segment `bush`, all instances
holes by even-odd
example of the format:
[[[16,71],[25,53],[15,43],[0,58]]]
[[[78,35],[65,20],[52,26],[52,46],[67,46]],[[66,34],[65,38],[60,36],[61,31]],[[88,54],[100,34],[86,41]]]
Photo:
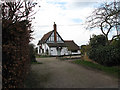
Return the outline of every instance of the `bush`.
[[[101,45],[101,46],[105,46],[107,41],[106,40],[105,36],[103,35],[96,35],[98,36],[94,35],[92,36],[94,37],[90,38],[90,43],[88,44],[92,47],[90,48],[95,48]]]
[[[31,9],[36,6],[37,3],[34,3],[30,1],[18,0],[10,1],[12,0],[6,1],[4,0],[2,4],[1,3],[2,17],[2,67],[2,87],[3,89],[16,88],[22,88],[24,87],[23,82],[25,78],[26,78],[28,73],[30,69],[30,65],[29,50],[29,44],[31,37],[30,38],[32,32],[31,29],[31,17],[29,17],[32,13],[35,10]]]
[[[32,62],[36,62],[35,52],[34,45],[33,44],[29,44],[29,48],[30,60]]]
[[[88,53],[89,58],[95,61],[100,64],[108,66],[120,65],[120,58],[119,60],[120,52],[119,54],[120,50],[120,38],[119,37],[114,40],[111,45],[106,45],[106,41],[104,36],[102,35],[97,35],[99,36],[94,35],[93,38],[90,39],[90,47],[91,47]]]
[[[28,73],[30,68],[30,64],[29,51],[30,32],[27,28],[27,25],[29,25],[29,22],[28,21],[24,21],[16,22],[17,23],[13,25],[9,28],[5,29],[6,28],[5,25],[10,24],[11,24],[9,20],[3,20],[2,38],[2,66],[3,64],[2,71],[2,82],[3,88],[14,88],[23,87],[23,82]]]
[[[120,52],[119,54],[120,50],[119,49],[113,46],[107,45],[109,46],[99,46],[98,48],[94,48],[90,50],[88,54],[89,58],[101,64],[106,66],[110,66],[119,65],[120,63],[120,58],[119,60]]]

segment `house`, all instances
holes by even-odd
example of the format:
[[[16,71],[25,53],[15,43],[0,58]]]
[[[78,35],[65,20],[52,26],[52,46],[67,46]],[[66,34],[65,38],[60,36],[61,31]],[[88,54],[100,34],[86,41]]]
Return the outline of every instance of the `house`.
[[[66,41],[62,39],[62,38],[57,31],[57,25],[55,23],[55,21],[53,27],[55,29],[45,34],[41,39],[41,41],[40,39],[37,45],[38,45],[38,54],[43,55],[47,55],[56,56],[63,55],[76,54],[80,54],[80,50],[78,45],[72,40],[66,40]]]

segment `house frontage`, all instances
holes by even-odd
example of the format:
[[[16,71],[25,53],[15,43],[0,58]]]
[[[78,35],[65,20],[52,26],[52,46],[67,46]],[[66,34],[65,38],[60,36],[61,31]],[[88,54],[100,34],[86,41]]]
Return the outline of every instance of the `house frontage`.
[[[40,41],[39,39],[38,46],[38,54],[41,55],[47,55],[56,56],[65,55],[76,54],[80,54],[80,50],[78,45],[72,40],[63,40],[62,38],[57,31],[57,25],[55,23],[55,21],[53,27],[55,29],[45,34],[41,39]]]

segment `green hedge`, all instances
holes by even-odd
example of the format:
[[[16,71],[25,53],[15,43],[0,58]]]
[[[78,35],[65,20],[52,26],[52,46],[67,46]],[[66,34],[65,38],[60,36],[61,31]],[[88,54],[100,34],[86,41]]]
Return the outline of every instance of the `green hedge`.
[[[89,58],[95,61],[100,64],[107,66],[109,66],[120,65],[120,37],[116,37],[111,43],[109,41],[109,44],[106,44],[105,36],[101,35],[96,35],[98,36],[94,35],[92,36],[94,37],[90,38],[90,44],[89,42],[90,48],[89,50],[88,53]]]
[[[110,66],[119,65],[120,63],[120,49],[115,47],[111,45],[107,45],[109,46],[100,46],[96,48],[92,48],[88,53],[89,58],[101,64],[106,66]]]
[[[34,44],[29,44],[29,52],[31,64],[33,62],[37,62],[36,59],[35,55],[35,51],[34,46],[35,48]]]

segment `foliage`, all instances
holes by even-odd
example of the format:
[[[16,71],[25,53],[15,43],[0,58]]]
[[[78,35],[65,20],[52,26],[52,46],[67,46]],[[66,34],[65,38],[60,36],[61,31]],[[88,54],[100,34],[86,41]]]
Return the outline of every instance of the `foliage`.
[[[81,54],[83,54],[84,56],[85,52],[87,52],[90,48],[90,46],[88,45],[81,45]]]
[[[100,64],[107,66],[119,65],[120,63],[120,59],[119,58],[120,54],[119,51],[120,53],[120,48],[117,48],[117,44],[113,46],[114,45],[105,45],[105,40],[103,36],[99,35],[98,36],[94,36],[94,37],[90,39],[90,44],[91,48],[88,53],[89,58],[99,63]]]
[[[105,3],[99,7],[95,9],[89,17],[88,17],[86,21],[87,29],[99,28],[102,32],[102,33],[105,37],[107,41],[106,44],[109,44],[108,40],[108,36],[109,32],[113,29],[115,30],[115,27],[118,25],[120,25],[120,22],[118,20],[120,17],[119,16],[120,12],[120,8],[119,10],[117,4],[119,3],[117,2],[112,2],[110,3]]]
[[[36,57],[37,58],[48,58],[53,56],[47,55],[41,55],[37,54]]]
[[[103,65],[108,66],[119,65],[120,63],[120,58],[119,60],[120,52],[119,54],[120,50],[118,48],[114,47],[109,45],[110,46],[100,46],[97,48],[92,49],[88,52],[90,53],[88,54],[90,59],[92,59],[97,62]]]
[[[32,62],[32,64],[44,64],[41,62]]]
[[[120,74],[120,68],[116,67],[109,67],[98,64],[93,63],[88,61],[82,60],[76,60],[71,62],[82,65],[87,67],[91,67],[91,68],[100,70],[112,75],[117,76],[115,77],[120,77],[118,74],[119,72]]]
[[[32,62],[36,62],[35,53],[34,44],[29,44],[29,49],[30,61]]]
[[[120,49],[120,36],[118,36],[114,39],[113,40],[111,43],[111,45],[115,46],[115,47]]]
[[[24,87],[23,86],[23,82],[27,75],[29,71],[30,67],[29,49],[29,44],[31,37],[30,33],[32,33],[30,26],[31,26],[30,20],[28,18],[32,10],[32,7],[34,7],[34,5],[28,1],[24,2],[24,1],[19,0],[15,2],[4,2],[2,6],[2,63],[3,67],[2,68],[2,84],[3,89],[14,88]]]
[[[90,39],[90,43],[89,43],[92,48],[95,48],[99,46],[99,45],[104,46],[106,45],[106,40],[104,35],[93,35],[92,39],[91,37]]]

